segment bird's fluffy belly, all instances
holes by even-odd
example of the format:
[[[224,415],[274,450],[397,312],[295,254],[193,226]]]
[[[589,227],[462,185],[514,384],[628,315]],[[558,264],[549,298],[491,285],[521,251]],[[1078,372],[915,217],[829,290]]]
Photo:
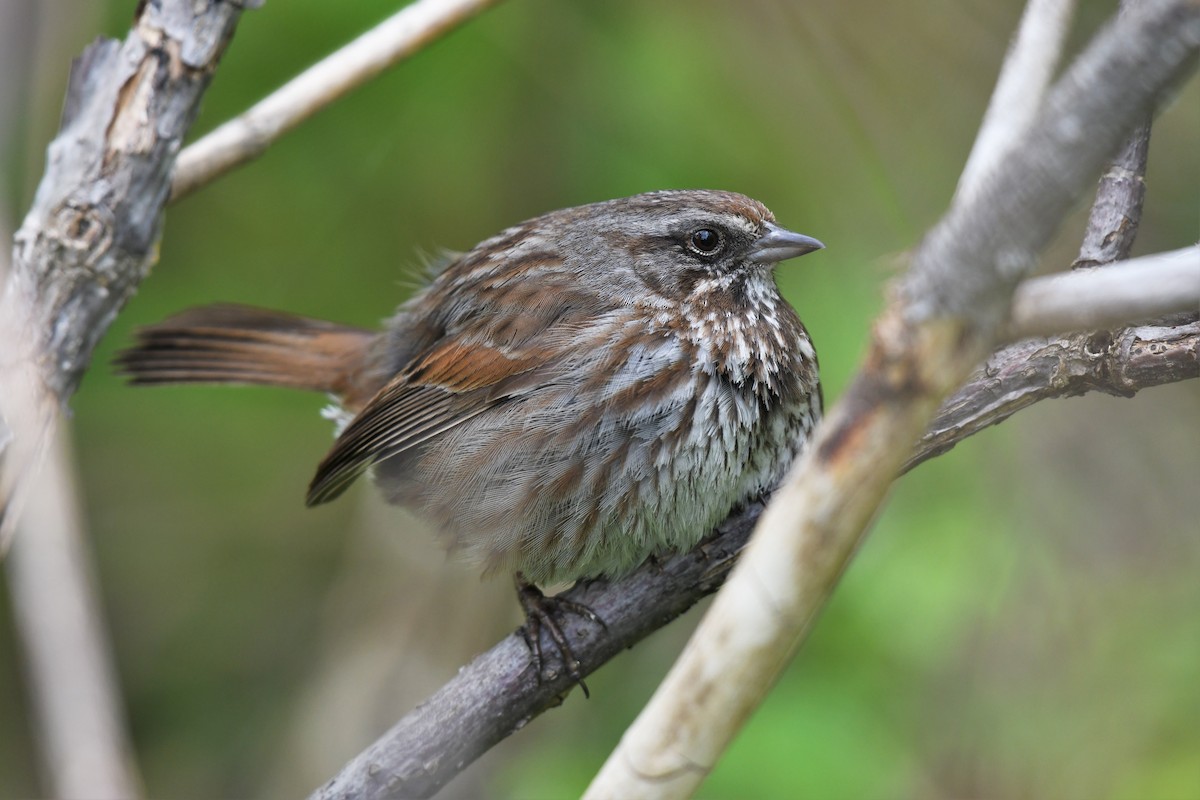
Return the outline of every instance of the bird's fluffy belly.
[[[559,397],[538,397],[544,411],[526,408],[519,415],[481,415],[454,428],[422,448],[424,453],[383,462],[376,467],[377,479],[392,500],[423,514],[445,531],[453,549],[492,572],[522,572],[529,581],[544,583],[628,572],[653,554],[691,549],[735,506],[774,486],[804,439],[803,408],[768,407],[718,376],[697,372],[653,411],[634,405],[626,415],[597,414],[591,419],[569,412],[573,393],[564,386]],[[774,442],[796,443],[783,449],[766,444]],[[595,407],[588,400],[578,404],[579,408]]]

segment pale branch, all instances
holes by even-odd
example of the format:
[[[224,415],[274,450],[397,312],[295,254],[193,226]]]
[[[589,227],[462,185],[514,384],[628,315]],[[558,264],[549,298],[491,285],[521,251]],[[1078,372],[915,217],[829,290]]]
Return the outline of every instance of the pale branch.
[[[60,406],[76,387],[96,342],[149,267],[157,247],[171,161],[195,115],[216,64],[241,14],[237,3],[175,1],[141,5],[126,41],[97,40],[73,63],[59,134],[48,150],[46,170],[24,224],[15,237],[11,260],[0,272],[0,544],[0,556],[7,548],[25,500],[24,539],[6,563],[18,636],[28,665],[27,679],[45,773],[57,796],[138,797],[141,789],[97,597],[70,478],[66,446],[49,451]]]
[[[1077,200],[1080,187],[1090,182],[1128,134],[1195,65],[1198,10],[1194,4],[1172,0],[1146,3],[1140,11],[1123,14],[1103,30],[1050,91],[1039,117],[1009,154],[1003,169],[996,169],[972,201],[954,204],[942,221],[927,234],[919,250],[928,255],[924,268],[911,270],[898,285],[908,304],[906,315],[912,320],[959,316],[975,316],[983,327],[996,327],[1006,317],[1011,288],[1034,268],[1039,250],[1057,229],[1066,210]],[[1137,39],[1123,41],[1122,33]]]
[[[142,794],[132,741],[123,717],[124,705],[112,655],[72,471],[68,442],[58,436],[56,442],[47,442],[41,479],[24,484],[26,513],[19,521],[27,536],[4,560],[15,638],[27,665],[23,676],[47,796],[139,798]],[[27,382],[6,383],[1,389],[7,421],[36,419],[39,406],[51,420],[56,407],[50,397],[40,404],[32,390],[41,383],[32,357],[21,370],[14,365],[0,365],[0,374],[9,379],[26,373]],[[31,341],[25,331],[12,329],[8,320],[0,320],[0,340],[9,343],[3,350],[6,358]],[[8,210],[0,205],[0,242],[11,239]],[[9,253],[0,249],[0,281],[10,272]],[[21,436],[21,445],[31,447],[35,437]],[[0,444],[0,454],[11,459],[12,454]],[[4,487],[0,486],[0,498],[8,496]],[[0,518],[8,510],[0,503]],[[32,457],[16,463],[32,463]]]
[[[1020,284],[1014,292],[1012,310],[1005,334],[1009,341],[1028,337],[1052,335],[1065,331],[1082,331],[1156,318],[1175,312],[1189,311],[1200,308],[1200,247],[1193,246],[1174,251],[1122,262],[1120,269],[1088,268],[1031,279]]]
[[[0,486],[0,546],[6,543],[15,517],[13,497],[34,472],[57,409],[73,393],[101,336],[149,269],[156,256],[171,167],[223,51],[241,15],[241,4],[219,0],[165,0],[140,4],[134,27],[123,42],[101,39],[90,45],[72,67],[59,133],[48,147],[46,170],[20,230],[15,235],[11,267],[0,290]]]
[[[69,444],[61,429],[54,436],[39,480],[30,490],[17,538],[3,566],[7,574],[16,632],[27,668],[24,672],[48,796],[69,798],[98,797],[135,799],[143,795],[132,744],[125,722],[125,712],[101,606],[78,499]]]
[[[914,252],[911,268],[899,281],[875,327],[864,366],[815,433],[814,438],[762,514],[752,540],[673,668],[589,787],[585,798],[685,797],[693,793],[792,657],[834,588],[909,451],[944,399],[989,351],[1007,317],[1013,286],[1032,271],[1036,259],[1086,185],[1131,128],[1193,69],[1200,46],[1200,5],[1160,0],[1110,22],[1052,88],[1032,122],[1005,152],[1003,168],[987,169],[977,190],[961,194]]]
[[[235,118],[223,124],[181,152],[172,178],[171,201],[177,200],[236,167],[261,155],[272,143],[320,110],[375,77],[388,68],[411,56],[492,5],[499,0],[417,0],[306,70]]]
[[[540,683],[534,675],[524,638],[515,632],[459,670],[440,690],[416,707],[312,795],[312,800],[429,797],[485,751],[545,711],[561,703],[574,684],[564,673],[556,650],[546,643],[547,670]],[[1148,326],[1123,330],[1102,347],[1084,337],[1021,343],[998,352],[975,378],[949,399],[911,456],[906,470],[951,448],[956,443],[1038,401],[1093,392],[1130,396],[1145,388],[1200,377],[1200,321],[1174,327]],[[708,541],[693,551],[650,563],[620,582],[586,581],[570,589],[565,596],[592,607],[606,624],[604,629],[568,615],[564,628],[586,676],[657,629],[663,627],[722,584],[763,510],[761,502],[733,512]]]
[[[978,133],[959,180],[957,192],[960,198],[965,198],[977,189],[989,170],[1002,162],[1006,150],[1011,147],[1033,119],[1049,87],[1069,32],[1075,5],[1074,0],[1029,0],[1005,59]]]
[[[949,448],[962,434],[960,419],[971,418],[973,426],[997,424],[1037,398],[1044,385],[1081,381],[1072,393],[1088,391],[1087,377],[1116,346],[1125,357],[1104,374],[1118,377],[1142,360],[1128,357],[1147,339],[1130,329],[1115,334],[1104,330],[1076,334],[1068,340],[1038,339],[1018,342],[993,354],[967,384],[946,401],[921,442],[939,452]],[[1148,116],[1130,135],[1100,179],[1079,253],[1071,269],[1094,274],[1094,268],[1127,258],[1135,240],[1143,207],[1151,122]],[[1110,319],[1096,313],[1095,305],[1077,301],[1097,294],[1088,281],[1076,291],[1058,275],[1023,282],[1014,292],[1012,316],[1007,331],[1009,339],[1047,334],[1054,330],[1097,328],[1131,318]],[[1141,259],[1123,263],[1121,273],[1105,271],[1102,278],[1125,284],[1127,292],[1159,294],[1177,289],[1185,295],[1200,293],[1200,277],[1185,274],[1159,282],[1129,281],[1123,270],[1137,270],[1147,262]],[[1063,290],[1051,306],[1065,308],[1070,320],[1032,322],[1039,304],[1036,298],[1043,288]],[[1172,260],[1191,253],[1193,269],[1200,270],[1200,252],[1195,247],[1149,258]],[[1173,349],[1183,360],[1175,366],[1184,369],[1194,367],[1197,354],[1184,348]],[[1136,0],[1121,0],[1122,14],[1136,6]],[[1172,372],[1172,363],[1155,363],[1165,376]],[[1050,366],[1049,372],[1029,367],[1038,364]],[[1187,308],[1194,309],[1200,304],[1193,298]],[[917,463],[912,459],[904,467],[905,472]],[[1087,359],[1085,366],[1078,365],[1081,357]],[[1086,323],[1077,312],[1083,309]],[[1168,329],[1155,329],[1156,335]]]

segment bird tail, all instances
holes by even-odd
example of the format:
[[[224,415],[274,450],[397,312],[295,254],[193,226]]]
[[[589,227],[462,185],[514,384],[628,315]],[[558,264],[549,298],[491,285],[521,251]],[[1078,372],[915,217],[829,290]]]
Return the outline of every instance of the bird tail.
[[[267,385],[326,392],[348,399],[370,390],[363,383],[371,347],[378,335],[372,331],[284,313],[237,305],[222,304],[189,309],[156,324],[138,330],[136,345],[120,353],[115,361],[118,370],[140,385],[199,383]]]

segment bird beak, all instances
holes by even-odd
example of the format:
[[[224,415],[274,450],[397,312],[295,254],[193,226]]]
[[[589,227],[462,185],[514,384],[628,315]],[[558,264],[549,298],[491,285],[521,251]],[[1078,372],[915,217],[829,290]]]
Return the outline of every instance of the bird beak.
[[[824,244],[817,239],[790,231],[770,222],[764,222],[766,232],[754,242],[748,256],[749,260],[756,263],[772,264],[824,248]]]

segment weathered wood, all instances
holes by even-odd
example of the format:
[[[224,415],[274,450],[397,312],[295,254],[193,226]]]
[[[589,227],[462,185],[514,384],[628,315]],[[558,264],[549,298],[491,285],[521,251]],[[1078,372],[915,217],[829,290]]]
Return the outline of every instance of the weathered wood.
[[[136,24],[124,42],[98,39],[73,63],[59,134],[48,148],[46,169],[29,212],[16,236],[10,282],[20,287],[30,305],[29,320],[40,335],[45,381],[60,399],[72,394],[89,362],[94,346],[155,260],[175,157],[199,109],[200,101],[241,14],[240,4],[213,0],[170,0],[160,3],[143,3]]]
[[[1200,323],[1193,317],[1190,321],[1168,320],[1160,324],[1126,328],[1115,332],[1103,331],[1078,334],[1063,338],[1025,340],[996,351],[966,384],[945,401],[914,454],[903,467],[905,472],[931,457],[942,454],[967,437],[1009,418],[1015,413],[1043,400],[1076,396],[1095,391],[1127,398],[1146,388],[1200,377]]]
[[[220,0],[166,0],[140,5],[131,31],[123,42],[98,38],[72,65],[59,133],[48,147],[46,167],[31,207],[14,239],[12,262],[0,290],[0,554],[8,544],[26,476],[35,473],[58,408],[77,388],[96,344],[155,261],[174,160],[199,109],[200,100],[240,17],[242,4]]]
[[[0,265],[0,527],[0,558],[13,532],[23,496],[30,496],[25,538],[6,564],[18,630],[29,667],[29,686],[46,780],[56,796],[139,796],[142,792],[123,723],[124,714],[110,657],[63,452],[53,454],[40,481],[35,476],[59,412],[80,381],[97,341],[155,260],[171,168],[217,62],[241,14],[237,3],[168,0],[140,5],[125,42],[98,39],[73,63],[59,133],[48,148],[45,172],[15,243],[7,270]]]
[[[1145,192],[1145,168],[1148,155],[1151,127],[1148,121],[1136,128],[1099,180],[1096,199],[1092,206],[1080,253],[1072,266],[1076,269],[1101,265],[1128,258],[1138,231]]]

